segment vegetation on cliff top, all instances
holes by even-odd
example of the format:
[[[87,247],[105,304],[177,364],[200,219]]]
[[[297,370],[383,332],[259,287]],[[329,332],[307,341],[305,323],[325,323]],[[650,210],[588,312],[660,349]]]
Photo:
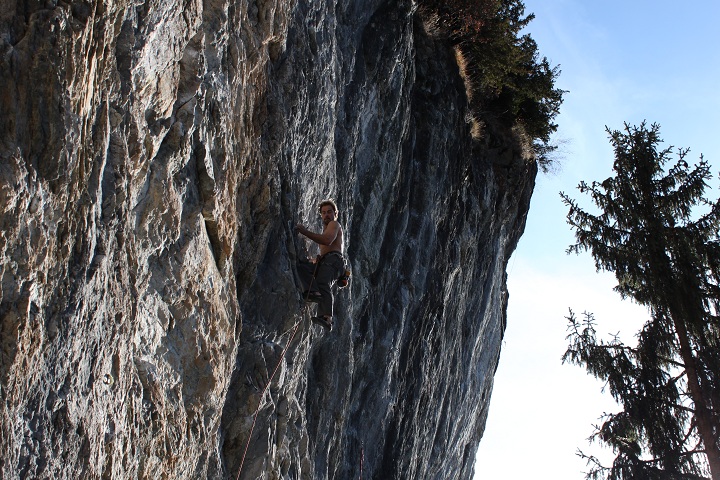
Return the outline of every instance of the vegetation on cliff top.
[[[532,140],[534,152],[539,165],[543,170],[547,170],[551,162],[549,155],[557,148],[551,144],[551,136],[557,129],[554,119],[559,112],[564,91],[555,87],[555,81],[560,72],[558,67],[551,67],[546,57],[540,57],[536,43],[529,34],[521,34],[521,30],[531,22],[535,15],[525,16],[525,6],[521,0],[419,0],[420,11],[426,19],[433,19],[437,26],[448,33],[459,54],[468,92],[471,112],[476,123],[496,122],[506,127],[521,126]]]

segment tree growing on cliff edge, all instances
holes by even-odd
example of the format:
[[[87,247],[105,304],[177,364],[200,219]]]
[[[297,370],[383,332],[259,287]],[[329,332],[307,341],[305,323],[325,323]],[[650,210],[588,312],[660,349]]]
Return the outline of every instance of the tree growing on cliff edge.
[[[472,115],[484,123],[491,121],[506,128],[521,126],[531,141],[538,164],[545,172],[551,168],[551,157],[556,148],[551,142],[551,136],[557,129],[557,124],[553,122],[559,111],[564,91],[554,86],[560,71],[558,66],[552,67],[546,58],[540,56],[537,45],[530,35],[520,33],[534,18],[533,14],[525,15],[525,6],[521,0],[419,0],[420,11],[426,18],[435,17],[439,27],[447,31],[461,56]]]
[[[667,172],[663,169],[672,154],[672,148],[660,150],[659,126],[642,124],[638,127],[625,126],[624,131],[608,131],[615,152],[614,175],[602,182],[580,183],[580,193],[588,194],[600,211],[597,215],[584,210],[570,197],[561,192],[564,203],[569,207],[568,222],[574,229],[577,242],[569,248],[569,252],[591,251],[597,269],[614,272],[618,282],[616,289],[621,295],[649,308],[651,318],[638,334],[636,347],[625,345],[617,337],[608,342],[597,341],[592,314],[586,314],[581,322],[570,312],[569,346],[562,360],[585,367],[589,373],[603,380],[622,409],[619,413],[606,415],[592,437],[611,447],[616,457],[611,467],[602,466],[597,459],[583,454],[591,468],[586,478],[631,479],[701,479],[709,473],[716,480],[720,479],[720,247],[718,235],[720,223],[720,201],[711,202],[703,196],[712,173],[703,157],[693,168],[684,160],[689,150],[679,150],[677,160]]]

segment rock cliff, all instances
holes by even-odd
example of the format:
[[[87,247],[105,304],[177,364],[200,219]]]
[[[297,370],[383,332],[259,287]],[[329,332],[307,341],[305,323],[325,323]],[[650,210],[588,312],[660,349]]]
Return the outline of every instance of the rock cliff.
[[[449,43],[427,32],[411,1],[205,0],[3,1],[0,10],[0,304],[0,442],[2,478],[237,478],[246,446],[241,478],[252,479],[442,479],[471,477],[475,450],[482,434],[505,322],[507,261],[523,229],[537,168],[524,154],[521,138],[488,123],[480,140],[471,139],[465,90]],[[337,294],[336,326],[329,334],[312,324],[300,295],[294,265],[299,257],[316,251],[291,230],[296,221],[320,229],[315,205],[326,196],[337,199],[353,276],[351,286]],[[265,396],[261,395],[276,366],[280,365]]]

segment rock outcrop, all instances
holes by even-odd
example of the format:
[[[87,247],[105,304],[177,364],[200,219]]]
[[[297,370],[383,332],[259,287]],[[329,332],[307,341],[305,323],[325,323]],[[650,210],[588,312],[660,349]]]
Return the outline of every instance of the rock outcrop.
[[[237,478],[247,445],[241,478],[426,479],[470,478],[485,419],[505,321],[507,261],[523,229],[536,169],[524,155],[521,137],[487,124],[481,140],[471,140],[464,87],[449,43],[426,32],[410,1],[208,0],[6,1],[0,9],[0,330],[0,442],[2,478]],[[337,295],[336,326],[330,334],[311,324],[299,292],[293,263],[314,248],[293,234],[294,222],[317,225],[316,204],[326,196],[337,199],[353,276],[351,286]],[[265,396],[260,397],[277,364],[279,368]]]

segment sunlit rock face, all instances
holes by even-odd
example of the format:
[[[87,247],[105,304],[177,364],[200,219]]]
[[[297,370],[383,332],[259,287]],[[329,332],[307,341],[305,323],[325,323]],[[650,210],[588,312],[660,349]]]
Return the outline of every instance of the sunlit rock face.
[[[474,455],[483,430],[504,327],[507,298],[505,268],[523,227],[536,172],[516,137],[487,123],[482,139],[472,140],[466,118],[466,94],[453,53],[446,41],[428,34],[410,1],[273,1],[177,0],[78,2],[6,0],[0,9],[0,397],[1,478],[65,478],[426,479],[471,478]],[[299,295],[294,263],[316,249],[292,232],[297,221],[320,230],[316,204],[327,196],[337,200],[352,277],[351,286],[337,294],[335,327],[328,333],[308,321],[312,311]]]

